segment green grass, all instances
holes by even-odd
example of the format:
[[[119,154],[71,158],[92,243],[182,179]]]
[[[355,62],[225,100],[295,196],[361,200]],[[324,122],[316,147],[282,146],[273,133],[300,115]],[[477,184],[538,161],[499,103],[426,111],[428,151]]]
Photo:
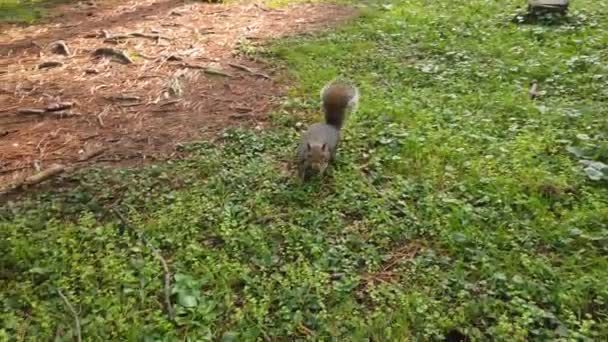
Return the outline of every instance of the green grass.
[[[0,0],[0,22],[32,24],[44,17],[48,8],[61,3],[68,2],[72,0]]]
[[[74,189],[31,195],[30,199],[5,205],[0,212],[0,337],[48,340],[56,336],[70,341],[74,324],[72,315],[56,292],[59,287],[79,312],[86,340],[323,340],[382,341],[437,340],[457,331],[476,341],[600,341],[608,338],[608,182],[589,180],[579,158],[608,163],[607,82],[608,5],[592,0],[574,1],[571,21],[563,25],[516,25],[509,22],[521,1],[458,1],[392,0],[377,8],[368,8],[359,20],[340,30],[304,40],[281,41],[269,50],[273,60],[288,67],[296,83],[282,110],[274,114],[275,128],[263,133],[240,130],[227,130],[220,145],[201,143],[189,145],[192,157],[136,170],[91,170],[72,177]],[[285,163],[292,161],[298,137],[295,113],[316,114],[319,87],[338,74],[349,75],[362,87],[361,110],[348,121],[338,162],[330,178],[302,185],[285,171]],[[108,210],[112,202],[126,212],[133,225],[161,250],[172,270],[177,327],[163,315],[162,270],[151,252],[120,226]],[[527,98],[528,83],[537,78],[545,94],[535,103]]]

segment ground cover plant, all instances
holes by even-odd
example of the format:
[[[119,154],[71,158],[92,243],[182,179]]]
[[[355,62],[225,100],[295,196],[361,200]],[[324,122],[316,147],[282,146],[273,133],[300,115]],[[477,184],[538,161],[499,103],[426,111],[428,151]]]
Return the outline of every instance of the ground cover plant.
[[[44,1],[36,0],[0,0],[0,22],[32,23],[44,17],[45,13],[48,8],[61,3],[67,2],[70,0],[42,0]]]
[[[280,110],[272,113],[273,125],[269,130],[227,129],[217,141],[181,145],[189,157],[135,169],[85,170],[62,181],[65,191],[41,192],[5,204],[0,211],[0,336],[8,340],[71,340],[75,334],[75,315],[85,340],[385,340],[468,340],[491,341],[603,340],[608,337],[608,191],[607,187],[608,141],[606,62],[608,5],[595,1],[576,1],[566,21],[521,25],[512,22],[521,1],[392,1],[362,6],[360,18],[342,28],[324,34],[275,42],[270,48],[246,51],[285,68],[295,84]],[[349,76],[361,86],[362,101],[358,112],[349,119],[337,164],[328,178],[301,185],[290,171],[301,123],[318,119],[318,89],[337,75]],[[154,252],[161,253],[171,272],[170,298],[176,319],[170,321],[165,302],[163,270]],[[527,91],[533,79],[538,81],[540,96],[532,101]]]

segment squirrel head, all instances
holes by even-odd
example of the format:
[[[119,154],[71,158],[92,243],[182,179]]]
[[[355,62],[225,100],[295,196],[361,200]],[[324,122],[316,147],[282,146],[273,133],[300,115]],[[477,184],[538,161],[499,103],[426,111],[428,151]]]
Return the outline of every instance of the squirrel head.
[[[321,144],[307,143],[307,149],[306,151],[307,155],[307,159],[309,162],[311,167],[317,170],[322,174],[324,173],[328,166],[331,155],[328,147],[326,143]]]

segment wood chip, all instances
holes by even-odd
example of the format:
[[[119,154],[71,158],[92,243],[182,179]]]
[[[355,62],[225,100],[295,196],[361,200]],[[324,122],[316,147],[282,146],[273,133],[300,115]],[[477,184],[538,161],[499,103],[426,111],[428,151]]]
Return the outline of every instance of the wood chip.
[[[24,109],[20,109],[17,113],[21,115],[41,115],[45,113],[47,111],[44,109],[25,108]]]
[[[38,69],[43,69],[60,67],[63,66],[63,63],[56,61],[47,61],[38,65]]]
[[[59,54],[67,56],[70,55],[70,51],[67,45],[64,40],[60,40],[50,44],[50,51],[56,54]]]
[[[58,102],[60,103],[55,103],[48,106],[47,105],[46,111],[51,112],[63,111],[62,110],[73,108],[74,104],[73,102]]]
[[[231,78],[233,76],[223,71],[218,69],[212,68],[207,67],[202,70],[207,74],[214,75]]]
[[[102,147],[100,148],[91,150],[81,155],[78,160],[81,162],[87,161],[104,153],[107,149],[108,148]]]
[[[247,72],[254,76],[256,76],[267,79],[270,79],[270,76],[267,75],[262,73],[257,72],[254,70],[246,66],[238,64],[233,63],[229,63],[229,66],[233,67],[233,68]]]
[[[93,56],[98,57],[110,57],[115,59],[124,64],[132,64],[134,63],[132,59],[123,51],[118,49],[108,48],[103,47],[105,48],[100,48],[96,49],[93,53]]]
[[[140,97],[133,95],[116,95],[118,96],[113,96],[105,97],[105,99],[112,101],[139,101],[140,99]]]

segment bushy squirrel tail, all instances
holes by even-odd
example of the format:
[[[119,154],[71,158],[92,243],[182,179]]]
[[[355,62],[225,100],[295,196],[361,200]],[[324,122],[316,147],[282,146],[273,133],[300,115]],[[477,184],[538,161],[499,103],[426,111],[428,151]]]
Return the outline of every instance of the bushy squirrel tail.
[[[344,123],[346,116],[349,112],[353,112],[357,109],[359,98],[359,91],[357,87],[347,80],[335,79],[327,84],[321,91],[321,100],[326,123],[338,129],[341,129]]]

